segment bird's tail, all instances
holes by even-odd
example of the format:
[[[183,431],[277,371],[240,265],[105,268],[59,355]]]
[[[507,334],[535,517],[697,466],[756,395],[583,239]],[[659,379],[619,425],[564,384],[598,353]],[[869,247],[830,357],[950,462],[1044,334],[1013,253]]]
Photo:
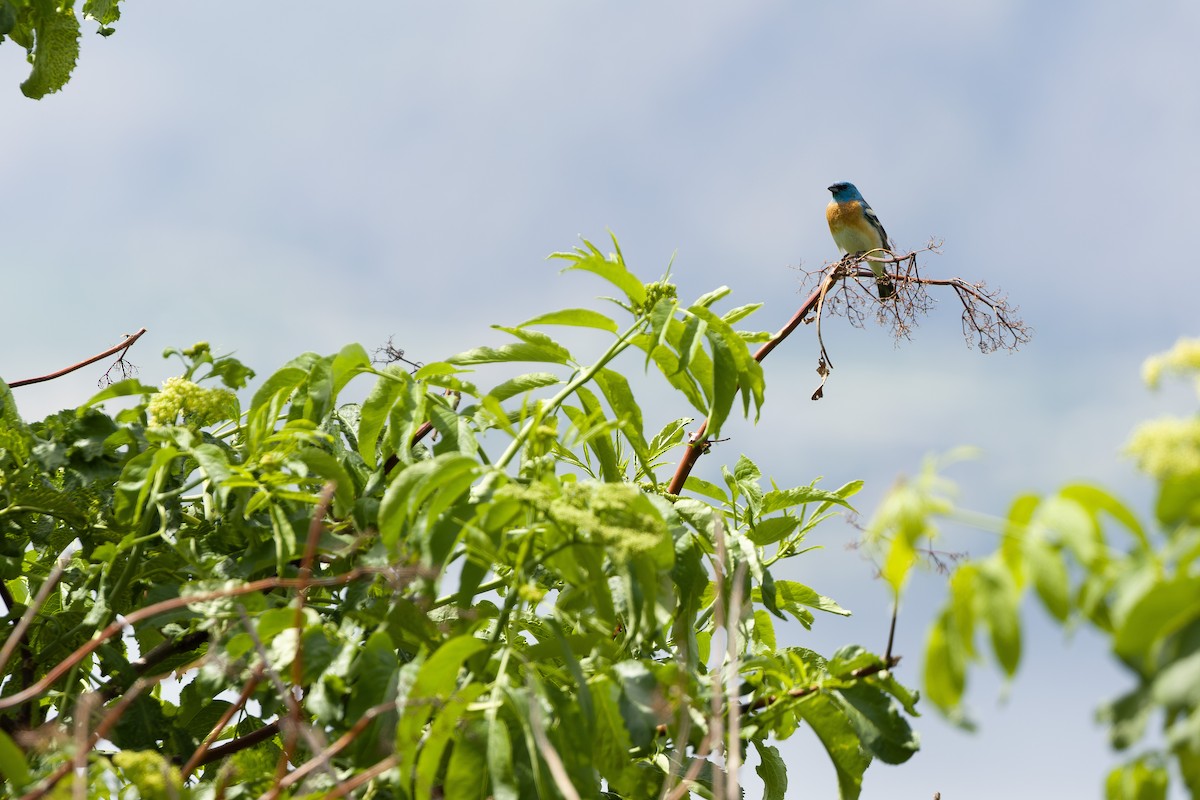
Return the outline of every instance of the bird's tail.
[[[890,278],[885,275],[881,275],[876,277],[877,292],[880,300],[885,301],[893,297],[895,293],[895,287]]]

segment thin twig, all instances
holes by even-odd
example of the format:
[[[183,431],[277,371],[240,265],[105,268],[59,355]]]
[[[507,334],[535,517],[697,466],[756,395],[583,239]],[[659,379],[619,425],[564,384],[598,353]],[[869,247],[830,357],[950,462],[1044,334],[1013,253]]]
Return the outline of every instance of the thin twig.
[[[326,763],[339,752],[355,741],[358,737],[375,718],[385,713],[396,711],[396,702],[387,702],[372,707],[365,711],[354,725],[337,740],[317,753],[309,760],[281,780],[279,784],[279,789],[285,789],[300,781],[306,776]]]
[[[342,797],[386,771],[398,765],[399,759],[397,755],[392,755],[385,758],[366,769],[358,773],[351,779],[341,784],[323,796],[328,800]]]
[[[890,662],[892,657],[898,610],[899,597],[898,596],[893,600],[893,605],[889,632],[884,659]]]
[[[166,674],[145,678],[141,678],[134,682],[122,698],[110,708],[90,736],[86,736],[86,723],[91,715],[91,706],[98,698],[98,693],[89,693],[82,696],[76,707],[76,753],[73,759],[62,764],[31,791],[22,796],[19,800],[39,800],[49,794],[60,781],[74,769],[77,773],[76,787],[81,785],[87,789],[86,773],[79,775],[81,759],[85,769],[87,755],[101,739],[105,738],[129,707],[145,689],[153,686],[166,678]]]
[[[303,648],[304,614],[309,582],[320,536],[336,489],[336,482],[327,482],[320,493],[317,505],[312,514],[304,553],[298,575],[300,585],[298,589],[293,625],[296,631],[295,653],[292,662],[290,687],[285,687],[289,708],[290,725],[284,729],[284,744],[277,763],[274,788],[265,796],[270,800],[278,796],[281,781],[287,773],[289,763],[295,763],[295,746],[301,727],[301,704],[303,700]]]
[[[64,574],[67,565],[79,548],[73,542],[63,550],[46,579],[40,587],[33,601],[23,614],[17,625],[0,650],[0,675],[4,674],[4,669],[16,648],[23,638],[28,628]]]
[[[58,378],[120,352],[123,359],[125,353],[141,336],[147,332],[147,328],[142,328],[133,334],[126,334],[126,338],[118,344],[100,353],[73,365],[43,376],[15,381],[8,384],[10,388],[16,388],[27,385],[48,381]]]
[[[109,625],[49,671],[41,680],[29,687],[12,695],[0,697],[0,710],[17,706],[41,694],[81,661],[97,649],[106,641],[122,632],[125,628],[165,612],[182,608],[194,603],[209,602],[279,588],[298,588],[302,584],[298,579],[271,577],[232,587],[173,598],[135,610]],[[307,586],[338,586],[347,584],[366,576],[373,576],[396,571],[387,567],[359,567],[341,575],[308,581]]]
[[[244,735],[219,746],[210,748],[203,756],[196,766],[203,766],[214,761],[220,760],[230,755],[258,744],[278,734],[280,727],[280,721],[276,719]]]
[[[261,681],[263,668],[260,664],[254,674],[247,680],[237,701],[227,708],[182,769],[182,777],[186,780],[202,763],[205,755],[211,746],[228,724],[235,714],[243,708]]]

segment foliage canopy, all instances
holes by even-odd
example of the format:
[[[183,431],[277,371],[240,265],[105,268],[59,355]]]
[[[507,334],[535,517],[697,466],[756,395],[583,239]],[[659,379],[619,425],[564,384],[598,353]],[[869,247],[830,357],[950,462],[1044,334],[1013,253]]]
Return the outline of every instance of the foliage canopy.
[[[651,435],[627,378],[614,365],[623,353],[660,375],[718,432],[740,397],[742,413],[756,413],[764,400],[764,379],[747,346],[767,335],[734,329],[757,305],[716,312],[724,287],[684,305],[666,281],[643,283],[628,270],[619,249],[607,256],[588,243],[563,258],[568,270],[593,273],[616,290],[617,316],[571,308],[498,330],[511,340],[408,371],[374,365],[360,345],[326,356],[303,354],[260,383],[243,410],[236,393],[254,378],[250,369],[201,345],[169,353],[184,369],[159,390],[126,379],[79,407],[29,425],[20,419],[7,388],[0,395],[0,569],[10,625],[0,662],[10,664],[0,696],[0,768],[12,792],[39,792],[85,764],[89,792],[104,797],[110,785],[136,786],[141,796],[297,796],[367,785],[379,797],[606,797],[724,796],[747,746],[757,749],[768,797],[783,797],[787,768],[771,743],[808,725],[826,747],[844,798],[856,798],[870,761],[905,762],[918,746],[906,716],[915,714],[916,695],[893,678],[888,659],[853,646],[826,656],[776,640],[776,621],[848,613],[813,587],[775,577],[776,566],[803,553],[812,527],[848,505],[859,483],[836,488],[767,486],[754,463],[742,456],[719,485],[690,477],[687,497],[667,495],[659,473],[690,420],[674,418]],[[583,362],[540,329],[554,326],[591,328],[606,341],[599,357]],[[531,363],[537,368],[488,387],[469,382],[469,367]],[[360,377],[373,382],[361,403],[341,402],[346,387]],[[133,406],[110,414],[101,407],[120,397]]]

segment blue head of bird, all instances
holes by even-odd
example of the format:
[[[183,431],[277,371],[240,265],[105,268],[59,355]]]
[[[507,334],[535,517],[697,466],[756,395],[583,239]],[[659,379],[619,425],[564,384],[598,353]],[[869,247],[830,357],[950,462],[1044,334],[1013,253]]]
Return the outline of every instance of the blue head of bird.
[[[836,202],[862,201],[863,198],[859,191],[852,183],[846,182],[838,182],[827,187]]]

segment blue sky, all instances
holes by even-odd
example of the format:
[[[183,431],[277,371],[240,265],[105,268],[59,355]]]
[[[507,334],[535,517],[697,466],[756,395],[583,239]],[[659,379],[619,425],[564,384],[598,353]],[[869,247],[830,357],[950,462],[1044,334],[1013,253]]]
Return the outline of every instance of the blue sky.
[[[797,267],[815,268],[837,255],[822,217],[830,182],[855,181],[902,248],[944,238],[943,254],[924,261],[925,274],[982,279],[1011,293],[1036,336],[1020,353],[983,355],[965,348],[950,297],[898,348],[883,330],[830,324],[824,332],[836,366],[821,403],[811,403],[817,348],[806,328],[767,360],[768,403],[758,427],[734,426],[703,470],[749,455],[780,483],[869,481],[858,505],[866,515],[897,476],[916,472],[924,455],[972,443],[983,456],[952,469],[966,506],[1001,515],[1017,491],[1048,491],[1070,479],[1096,479],[1146,509],[1150,489],[1117,454],[1131,426],[1148,415],[1188,409],[1185,393],[1148,394],[1139,383],[1140,360],[1195,331],[1198,273],[1188,247],[1200,209],[1200,95],[1194,89],[1200,7],[1184,0],[1117,3],[918,0],[908,3],[543,2],[358,3],[351,12],[327,3],[249,2],[200,17],[196,5],[127,3],[113,38],[86,35],[78,72],[64,92],[35,103],[19,95],[24,53],[8,42],[0,51],[0,219],[3,223],[5,379],[41,374],[100,350],[143,325],[150,330],[133,357],[147,383],[173,374],[159,352],[205,338],[265,373],[305,349],[331,353],[352,340],[375,348],[390,336],[414,358],[429,361],[503,338],[487,325],[514,323],[607,291],[581,275],[560,276],[544,255],[615,231],[633,268],[650,279],[675,255],[673,274],[686,299],[726,283],[733,304],[765,301],[750,327],[776,330],[800,303]],[[869,770],[863,798],[1098,796],[1110,756],[1090,709],[1125,686],[1102,645],[1080,630],[1069,644],[1033,610],[1027,663],[1007,694],[984,673],[970,696],[983,730],[961,735],[927,715],[919,722],[925,748],[907,766]],[[785,638],[826,651],[851,641],[883,648],[887,597],[868,564],[846,549],[857,530],[835,522],[818,534],[826,549],[796,562],[794,575],[857,612]],[[941,577],[918,579],[900,622],[901,679],[917,684],[924,627],[942,594]],[[833,771],[803,733],[784,745],[798,796],[831,796]],[[27,418],[77,404],[94,390],[98,371],[19,392]],[[946,548],[985,554],[994,543],[985,535],[949,530]],[[650,424],[688,413],[673,398],[642,402]],[[873,421],[882,403],[890,424]]]

